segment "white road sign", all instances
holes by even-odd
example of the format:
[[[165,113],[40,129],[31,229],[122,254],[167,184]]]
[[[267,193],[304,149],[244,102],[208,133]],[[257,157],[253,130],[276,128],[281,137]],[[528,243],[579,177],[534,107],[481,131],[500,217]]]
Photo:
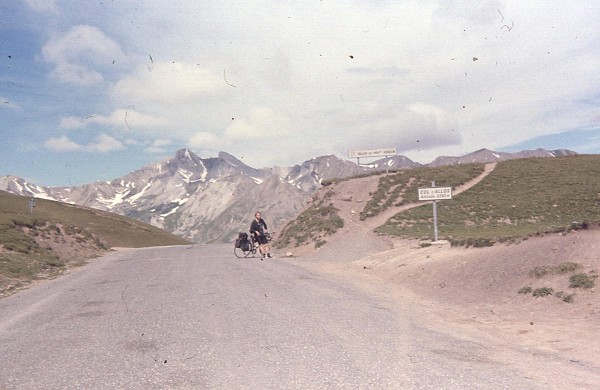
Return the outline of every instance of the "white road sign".
[[[348,158],[359,158],[378,157],[395,156],[397,153],[396,148],[386,148],[382,149],[360,150],[348,151]]]
[[[452,191],[451,187],[435,187],[431,188],[418,188],[418,200],[437,200],[452,199]]]

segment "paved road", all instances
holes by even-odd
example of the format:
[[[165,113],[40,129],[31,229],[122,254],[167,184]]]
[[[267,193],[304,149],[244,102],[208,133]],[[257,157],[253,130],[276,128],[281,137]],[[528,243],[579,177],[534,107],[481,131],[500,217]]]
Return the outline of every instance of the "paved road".
[[[235,259],[229,245],[197,245],[188,247],[152,248],[113,253],[67,275],[38,285],[0,301],[0,389],[165,389],[169,388],[260,389],[458,389],[541,388],[513,365],[492,361],[493,351],[474,341],[453,337],[433,329],[407,305],[380,294],[369,292],[343,280],[298,266],[293,260]]]

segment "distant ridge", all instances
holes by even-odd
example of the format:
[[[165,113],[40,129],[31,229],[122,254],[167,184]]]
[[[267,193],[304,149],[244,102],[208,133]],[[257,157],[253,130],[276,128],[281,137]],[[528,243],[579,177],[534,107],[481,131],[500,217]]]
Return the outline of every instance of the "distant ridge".
[[[173,157],[157,163],[149,164],[120,178],[70,187],[46,187],[37,185],[15,176],[0,176],[0,189],[15,194],[53,200],[95,208],[131,217],[161,228],[195,242],[222,242],[231,241],[239,231],[247,231],[254,211],[261,209],[271,228],[277,230],[301,211],[324,180],[348,177],[375,172],[402,170],[418,167],[490,162],[529,157],[552,157],[574,155],[578,153],[563,149],[551,151],[540,149],[515,153],[496,152],[484,149],[459,157],[439,157],[429,164],[419,164],[402,155],[380,159],[370,163],[358,165],[352,161],[332,155],[316,157],[294,166],[257,169],[249,166],[228,153],[220,152],[217,157],[201,158],[188,148],[177,150]]]
[[[513,159],[539,157],[556,157],[574,155],[578,153],[564,149],[560,149],[551,151],[539,148],[534,150],[527,150],[514,153],[498,152],[492,151],[484,148],[460,157],[440,156],[426,166],[437,167],[447,165],[474,163],[484,163],[504,161]]]

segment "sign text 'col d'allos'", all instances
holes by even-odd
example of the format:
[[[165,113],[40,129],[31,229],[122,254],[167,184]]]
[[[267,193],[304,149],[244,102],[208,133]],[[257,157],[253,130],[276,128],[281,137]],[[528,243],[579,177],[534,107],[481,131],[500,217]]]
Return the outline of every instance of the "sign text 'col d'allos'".
[[[418,188],[418,199],[422,201],[425,200],[437,200],[452,199],[452,191],[451,187],[433,187],[429,188]]]

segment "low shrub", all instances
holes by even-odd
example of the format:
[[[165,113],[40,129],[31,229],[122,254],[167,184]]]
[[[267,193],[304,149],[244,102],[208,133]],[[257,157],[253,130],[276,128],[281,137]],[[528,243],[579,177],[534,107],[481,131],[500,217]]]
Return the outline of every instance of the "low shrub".
[[[557,272],[561,274],[573,272],[579,268],[581,267],[580,264],[573,262],[566,262],[559,264],[556,268]]]
[[[549,265],[541,266],[537,266],[532,269],[529,274],[532,277],[540,278],[550,274],[563,274],[573,272],[582,266],[578,263],[572,262],[564,262],[556,266],[547,266]]]
[[[450,238],[451,246],[456,247],[476,247],[474,248],[490,247],[495,244],[495,239],[476,237],[475,238],[457,239]]]
[[[552,272],[551,271],[551,267],[545,266],[535,266],[528,274],[532,277],[540,278],[547,275]]]
[[[583,273],[573,274],[569,279],[569,286],[572,288],[590,288],[594,287],[595,283],[596,276]]]
[[[555,296],[556,297],[567,303],[573,303],[574,299],[574,294],[568,294],[563,291],[560,291],[556,293]]]
[[[553,289],[549,287],[543,287],[533,290],[533,291],[532,295],[537,298],[538,297],[543,297],[554,294],[553,293]]]
[[[533,290],[531,286],[525,286],[518,290],[518,294],[528,294],[532,293]]]
[[[327,243],[325,242],[327,241],[323,240],[320,239],[315,242],[315,249],[317,249],[321,247]]]

